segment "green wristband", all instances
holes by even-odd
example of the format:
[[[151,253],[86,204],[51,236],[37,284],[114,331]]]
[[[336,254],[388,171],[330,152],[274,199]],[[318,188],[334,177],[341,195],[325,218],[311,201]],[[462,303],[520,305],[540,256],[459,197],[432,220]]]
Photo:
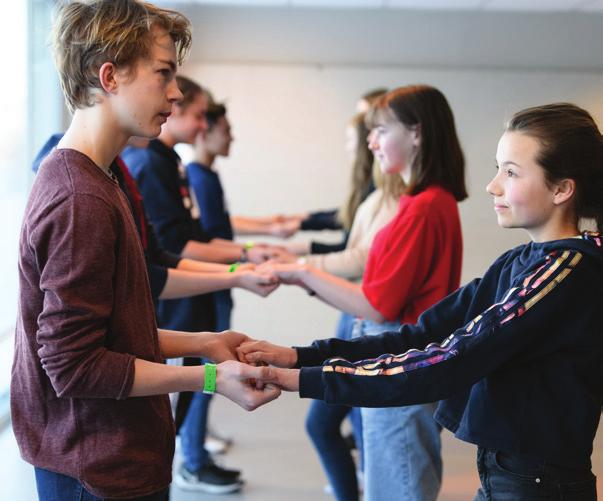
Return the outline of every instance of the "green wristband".
[[[216,364],[212,363],[207,363],[203,365],[205,369],[204,386],[203,393],[208,394],[214,394],[216,390],[216,380],[217,368]]]
[[[236,271],[240,265],[240,263],[238,262],[234,262],[236,263],[233,263],[229,266],[228,271],[229,272],[231,273]]]

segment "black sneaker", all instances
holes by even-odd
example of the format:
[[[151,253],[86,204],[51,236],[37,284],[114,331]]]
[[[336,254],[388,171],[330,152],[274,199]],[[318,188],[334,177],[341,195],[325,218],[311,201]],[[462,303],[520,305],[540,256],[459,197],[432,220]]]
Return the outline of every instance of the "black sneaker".
[[[238,491],[243,487],[243,482],[239,477],[240,472],[236,470],[231,470],[225,469],[212,462],[200,468],[197,472],[191,472],[182,464],[175,476],[175,485],[181,489],[188,490],[198,491],[211,494],[224,494]]]
[[[226,476],[230,476],[232,478],[238,478],[242,474],[241,470],[227,468],[221,465],[216,463],[211,455],[210,455],[208,459],[208,464],[204,467],[211,467],[220,470],[222,475]]]

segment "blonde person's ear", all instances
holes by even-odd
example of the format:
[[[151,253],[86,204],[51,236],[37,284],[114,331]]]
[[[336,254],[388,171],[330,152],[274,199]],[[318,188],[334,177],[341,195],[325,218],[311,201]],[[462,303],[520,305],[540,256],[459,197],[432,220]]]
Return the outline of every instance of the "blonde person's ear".
[[[569,179],[564,179],[556,183],[553,193],[553,203],[556,205],[560,205],[568,201],[575,193],[576,188],[576,184],[574,180],[567,178]]]
[[[114,63],[110,62],[105,62],[99,69],[98,75],[100,84],[103,91],[109,94],[114,93],[118,86],[117,69]]]

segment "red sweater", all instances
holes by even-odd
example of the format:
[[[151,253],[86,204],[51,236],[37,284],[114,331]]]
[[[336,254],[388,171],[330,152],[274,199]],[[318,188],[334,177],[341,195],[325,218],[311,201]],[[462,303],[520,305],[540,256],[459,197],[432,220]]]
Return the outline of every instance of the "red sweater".
[[[402,323],[415,323],[422,312],[459,287],[462,261],[462,235],[457,204],[452,194],[437,186],[432,186],[417,195],[401,197],[398,212],[394,219],[375,236],[369,255],[363,279],[363,291],[371,305],[390,321],[398,320]]]
[[[101,497],[138,497],[161,490],[170,483],[174,438],[174,428],[167,396],[127,398],[133,385],[135,357],[161,363],[154,311],[142,248],[127,200],[117,184],[108,178],[88,157],[74,150],[59,149],[50,154],[37,175],[26,209],[20,240],[19,272],[20,290],[11,391],[12,424],[23,458],[34,465],[79,479],[91,493]]]

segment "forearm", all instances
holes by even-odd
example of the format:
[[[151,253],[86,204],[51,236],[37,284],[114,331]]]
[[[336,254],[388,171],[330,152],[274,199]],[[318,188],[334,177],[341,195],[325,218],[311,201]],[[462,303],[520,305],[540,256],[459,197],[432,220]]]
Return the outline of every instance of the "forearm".
[[[241,250],[240,246],[232,245],[234,246],[218,245],[212,243],[208,244],[194,241],[188,241],[181,253],[181,257],[201,261],[208,261],[216,263],[232,263],[238,261],[241,257]]]
[[[361,246],[357,246],[348,248],[343,251],[325,254],[311,255],[307,257],[307,263],[326,272],[348,280],[356,280],[362,277],[368,256],[368,248]]]
[[[202,391],[204,384],[205,367],[201,366],[193,366],[189,367],[168,365],[150,362],[142,359],[135,359],[135,368],[134,381],[130,392],[129,397],[137,397],[164,394],[185,391]]]
[[[207,349],[209,343],[216,334],[209,332],[189,332],[175,331],[163,329],[158,329],[158,336],[161,354],[163,358],[176,358],[189,356],[192,357],[207,357],[208,354]]]
[[[250,222],[253,223],[268,224],[272,224],[278,221],[278,217],[273,216],[257,217],[250,217],[240,216],[231,216],[231,223],[238,222],[246,223]]]
[[[164,287],[158,299],[175,299],[209,293],[221,290],[229,289],[238,285],[238,280],[235,274],[227,272],[199,272],[176,269],[168,269],[168,276]]]
[[[179,270],[210,273],[211,272],[228,272],[229,266],[228,264],[201,261],[189,259],[181,259],[177,266],[178,271]]]
[[[239,235],[270,235],[272,228],[272,222],[267,222],[260,219],[244,218],[235,216],[231,216],[231,224],[235,233]]]
[[[212,245],[222,246],[228,248],[235,248],[241,250],[244,246],[245,245],[234,241],[221,238],[214,238],[210,241]]]
[[[299,272],[299,278],[306,287],[315,292],[319,298],[340,310],[359,317],[368,319],[378,322],[383,322],[385,319],[369,302],[364,295],[361,286],[318,269],[311,266],[307,266]]]

